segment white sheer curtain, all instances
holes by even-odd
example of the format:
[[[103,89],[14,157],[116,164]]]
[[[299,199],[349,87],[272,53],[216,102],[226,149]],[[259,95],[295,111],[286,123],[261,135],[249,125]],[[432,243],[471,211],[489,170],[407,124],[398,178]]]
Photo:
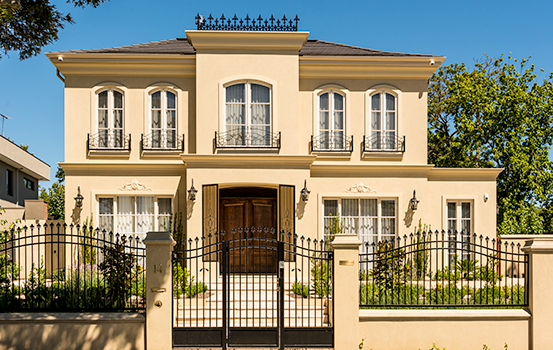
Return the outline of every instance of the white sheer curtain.
[[[358,234],[359,217],[358,219],[359,213],[358,199],[342,199],[342,215],[343,227],[344,233],[353,233]]]
[[[268,135],[270,131],[271,118],[270,113],[270,88],[256,84],[251,84],[251,122],[252,144],[265,145],[269,143],[270,139]]]
[[[121,234],[128,233],[134,233],[135,221],[135,198],[126,196],[119,196],[117,199],[117,228],[116,232]]]
[[[372,141],[371,145],[372,149],[381,149],[381,131],[382,127],[381,122],[381,95],[382,94],[378,93],[371,96],[371,141]]]
[[[114,208],[113,198],[99,198],[99,227],[100,231],[104,230],[108,233],[113,232]]]
[[[386,149],[396,149],[395,143],[396,131],[396,109],[395,104],[396,106],[395,100],[397,99],[393,95],[386,93],[386,116],[385,120],[386,138]]]
[[[395,205],[395,200],[381,200],[381,209],[382,213],[381,224],[381,240],[391,240],[395,239],[396,231]]]
[[[137,205],[137,212],[136,219],[137,223],[136,228],[136,233],[146,233],[150,231],[154,231],[154,218],[155,220],[154,211],[154,197],[149,197],[139,196],[136,197]]]
[[[158,198],[158,226],[157,231],[165,231],[169,230],[170,223],[171,219],[172,210],[171,205],[171,198]]]
[[[322,149],[329,149],[329,143],[330,139],[329,135],[330,125],[330,116],[329,93],[325,93],[319,96],[319,147]]]
[[[378,242],[378,203],[377,199],[360,199],[360,211],[361,215],[360,219],[359,238],[362,243],[362,252],[365,252],[367,242],[370,245]],[[369,252],[373,251],[369,248]]]
[[[224,131],[229,132],[227,142],[232,145],[243,145],[245,140],[244,135],[246,122],[245,117],[245,84],[236,84],[226,88],[226,117],[225,122],[226,130]]]

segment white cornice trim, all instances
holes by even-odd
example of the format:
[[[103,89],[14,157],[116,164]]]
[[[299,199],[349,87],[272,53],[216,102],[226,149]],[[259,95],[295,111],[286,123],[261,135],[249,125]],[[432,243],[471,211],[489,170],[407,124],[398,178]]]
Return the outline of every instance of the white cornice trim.
[[[434,167],[428,174],[428,180],[431,181],[496,181],[497,176],[505,169],[501,168],[438,168]]]
[[[284,155],[228,155],[224,154],[206,155],[186,155],[182,154],[181,158],[188,168],[245,168],[268,169],[308,169],[316,158],[316,156]]]
[[[311,177],[322,177],[326,176],[337,177],[397,177],[413,177],[426,178],[433,165],[378,165],[366,164],[354,165],[320,164],[314,163],[311,167]]]

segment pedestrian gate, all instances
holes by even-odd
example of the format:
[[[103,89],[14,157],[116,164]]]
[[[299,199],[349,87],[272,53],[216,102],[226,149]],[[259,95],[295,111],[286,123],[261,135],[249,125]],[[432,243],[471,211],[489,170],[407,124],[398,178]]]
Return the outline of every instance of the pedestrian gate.
[[[225,232],[181,242],[180,249],[173,252],[173,346],[178,347],[231,347],[244,346],[275,347],[333,347],[332,291],[333,283],[333,255],[325,241],[314,240],[283,232],[277,235],[274,229],[252,227]]]

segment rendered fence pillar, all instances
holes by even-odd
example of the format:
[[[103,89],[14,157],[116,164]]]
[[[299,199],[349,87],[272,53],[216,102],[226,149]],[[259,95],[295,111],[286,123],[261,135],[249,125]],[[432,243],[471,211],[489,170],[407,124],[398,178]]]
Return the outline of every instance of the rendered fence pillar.
[[[168,232],[149,232],[144,240],[146,247],[146,350],[165,350],[172,349],[172,309],[173,305],[172,300],[172,251],[173,247],[176,243]]]
[[[359,336],[359,289],[358,285],[359,257],[359,247],[361,244],[356,234],[340,234],[335,236],[334,240],[331,244],[334,250],[334,321],[333,325],[334,329],[334,350],[345,350],[358,349],[360,341]]]
[[[542,350],[551,349],[553,345],[553,333],[551,330],[553,327],[553,276],[552,272],[553,266],[553,237],[549,236],[531,238],[526,241],[525,245],[522,249],[525,253],[529,254],[529,269],[527,279],[528,287],[528,298],[531,315],[530,343],[530,349],[537,350]]]

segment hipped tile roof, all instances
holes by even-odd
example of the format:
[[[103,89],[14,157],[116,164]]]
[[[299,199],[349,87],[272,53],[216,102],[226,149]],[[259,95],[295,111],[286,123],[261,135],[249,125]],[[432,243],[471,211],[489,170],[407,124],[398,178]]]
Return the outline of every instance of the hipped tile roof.
[[[195,54],[195,50],[186,38],[177,38],[167,40],[117,47],[98,49],[88,49],[52,52],[56,54],[71,53],[81,53],[132,54],[179,54],[184,55]],[[309,39],[299,52],[299,56],[370,56],[393,57],[435,57],[435,55],[418,54],[393,52],[377,50],[330,42],[314,39]]]

